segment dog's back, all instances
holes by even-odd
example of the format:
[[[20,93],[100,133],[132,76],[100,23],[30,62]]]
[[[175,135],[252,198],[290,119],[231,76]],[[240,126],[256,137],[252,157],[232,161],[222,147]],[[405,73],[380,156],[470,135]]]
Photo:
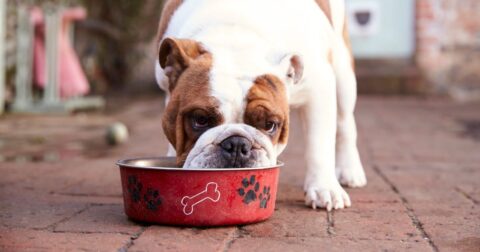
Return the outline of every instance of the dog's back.
[[[315,1],[331,24],[334,28],[336,30],[343,34],[345,41],[349,43],[348,31],[344,13],[344,5],[343,1],[335,0],[315,0]],[[169,24],[171,19],[175,12],[186,0],[167,0],[164,4],[161,14],[156,38],[157,38],[157,45],[159,45],[161,40],[164,36]]]
[[[197,0],[193,1],[185,0],[170,0],[165,3],[158,29],[158,44],[166,36],[181,38],[193,38],[205,44],[226,45],[233,47],[242,43],[251,42],[241,40],[252,36],[240,34],[236,37],[229,37],[224,35],[225,31],[232,35],[234,29],[247,27],[253,35],[260,35],[260,39],[255,41],[251,52],[243,52],[236,57],[240,61],[243,57],[249,61],[253,60],[244,53],[250,53],[254,56],[253,48],[261,46],[259,43],[263,41],[263,47],[268,47],[274,51],[286,51],[297,52],[305,57],[307,74],[317,69],[309,69],[318,59],[331,58],[328,55],[334,42],[333,37],[345,34],[345,19],[343,1],[334,0],[305,0],[301,1],[295,0],[264,0],[260,1],[250,0]],[[160,86],[165,90],[164,79],[157,63],[156,75]],[[243,71],[242,75],[250,74],[247,69],[252,65],[247,62],[238,64]],[[209,26],[211,30],[209,34],[198,34],[199,30],[205,31]]]

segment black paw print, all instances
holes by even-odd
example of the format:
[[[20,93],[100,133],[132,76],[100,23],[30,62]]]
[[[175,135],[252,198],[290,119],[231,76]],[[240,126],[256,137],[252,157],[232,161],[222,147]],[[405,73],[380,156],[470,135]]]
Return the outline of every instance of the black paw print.
[[[269,202],[270,198],[270,186],[267,187],[265,185],[263,188],[263,195],[261,192],[259,196],[260,202],[260,208],[267,208],[267,203]]]
[[[244,178],[241,183],[242,183],[242,187],[237,190],[239,195],[243,197],[243,201],[245,204],[249,204],[249,203],[254,201],[258,198],[256,193],[258,192],[260,186],[258,182],[255,181],[255,175],[251,175],[250,179]]]
[[[128,178],[128,191],[130,194],[131,199],[132,199],[135,203],[140,201],[141,199],[141,193],[143,185],[138,180],[136,176],[132,175],[131,174]]]
[[[144,199],[147,209],[154,211],[158,209],[158,207],[162,202],[161,198],[158,196],[160,196],[158,190],[148,188],[146,194],[144,194]]]

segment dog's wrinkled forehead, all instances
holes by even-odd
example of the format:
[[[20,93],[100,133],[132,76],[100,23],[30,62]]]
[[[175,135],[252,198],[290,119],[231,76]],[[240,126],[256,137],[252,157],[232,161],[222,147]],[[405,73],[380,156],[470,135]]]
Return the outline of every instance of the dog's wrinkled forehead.
[[[243,118],[245,110],[248,94],[255,83],[255,79],[260,75],[268,71],[264,59],[254,52],[233,52],[214,47],[209,49],[212,53],[213,57],[212,66],[210,74],[210,91],[212,96],[218,99],[222,113],[225,118],[225,123],[243,123]]]

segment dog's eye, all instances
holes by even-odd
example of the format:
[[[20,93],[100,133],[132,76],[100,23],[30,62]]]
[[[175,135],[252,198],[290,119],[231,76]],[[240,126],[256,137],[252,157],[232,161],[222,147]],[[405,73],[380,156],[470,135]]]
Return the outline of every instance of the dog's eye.
[[[277,128],[277,123],[273,121],[267,121],[265,125],[265,129],[268,134],[274,134],[276,132]]]
[[[209,118],[205,116],[196,116],[192,118],[193,123],[193,127],[196,129],[204,129],[208,127],[209,125]]]

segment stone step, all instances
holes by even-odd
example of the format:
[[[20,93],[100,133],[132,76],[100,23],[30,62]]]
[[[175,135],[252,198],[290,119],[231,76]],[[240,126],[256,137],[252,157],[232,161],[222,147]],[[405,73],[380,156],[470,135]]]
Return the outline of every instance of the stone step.
[[[358,93],[363,94],[396,95],[421,95],[427,93],[427,86],[425,82],[421,77],[421,74],[419,70],[411,60],[356,60],[355,65],[358,84]]]

